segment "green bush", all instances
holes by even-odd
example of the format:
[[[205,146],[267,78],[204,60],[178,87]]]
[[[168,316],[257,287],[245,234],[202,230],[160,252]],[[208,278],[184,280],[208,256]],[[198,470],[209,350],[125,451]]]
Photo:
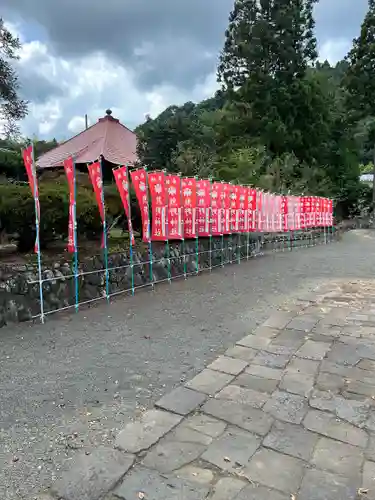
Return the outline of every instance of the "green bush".
[[[8,234],[16,234],[20,251],[31,251],[35,241],[35,216],[34,201],[28,185],[0,184],[0,228]],[[45,248],[49,242],[60,239],[66,239],[68,234],[69,199],[68,186],[63,183],[41,183],[39,190],[41,217],[40,236],[41,248]],[[78,240],[82,237],[89,239],[100,239],[102,229],[100,217],[96,201],[93,192],[81,187],[77,187],[77,212]],[[108,219],[111,220],[111,212],[107,211]],[[117,200],[121,203],[120,198]]]

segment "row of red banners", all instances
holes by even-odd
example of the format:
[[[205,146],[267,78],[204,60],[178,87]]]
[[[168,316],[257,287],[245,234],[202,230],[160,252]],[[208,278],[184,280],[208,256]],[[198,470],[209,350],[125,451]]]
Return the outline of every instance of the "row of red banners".
[[[314,197],[283,196],[265,192],[249,187],[182,177],[176,174],[167,174],[161,171],[147,173],[145,169],[129,170],[125,165],[113,170],[115,180],[129,224],[131,243],[135,244],[131,221],[129,173],[141,211],[144,242],[215,236],[237,233],[260,232],[278,232],[299,230],[307,228],[329,226],[333,225],[333,203],[330,199]],[[75,212],[75,174],[73,158],[68,158],[63,165],[67,176],[70,193],[68,251],[74,252],[76,245],[74,236],[76,227]],[[102,221],[105,217],[102,172],[100,161],[87,166]],[[32,172],[32,145],[24,151],[24,161],[33,195],[37,192],[36,179]],[[151,203],[152,223],[150,224],[149,200]]]

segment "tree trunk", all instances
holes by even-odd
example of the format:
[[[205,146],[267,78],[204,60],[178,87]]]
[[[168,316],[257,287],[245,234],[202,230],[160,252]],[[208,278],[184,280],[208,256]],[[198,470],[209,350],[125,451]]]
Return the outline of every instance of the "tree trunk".
[[[372,224],[375,229],[375,144],[374,142],[373,159],[373,187],[372,206]]]

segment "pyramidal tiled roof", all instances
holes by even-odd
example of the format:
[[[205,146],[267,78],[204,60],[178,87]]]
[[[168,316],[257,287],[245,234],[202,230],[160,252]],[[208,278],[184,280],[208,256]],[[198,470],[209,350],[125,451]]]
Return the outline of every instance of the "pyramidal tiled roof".
[[[76,163],[88,163],[96,160],[102,155],[108,161],[118,165],[133,163],[137,160],[136,152],[137,140],[137,135],[120,123],[118,119],[113,118],[109,109],[106,116],[99,119],[97,123],[48,152],[40,156],[37,160],[37,167],[41,169],[62,166],[65,159],[72,156]]]

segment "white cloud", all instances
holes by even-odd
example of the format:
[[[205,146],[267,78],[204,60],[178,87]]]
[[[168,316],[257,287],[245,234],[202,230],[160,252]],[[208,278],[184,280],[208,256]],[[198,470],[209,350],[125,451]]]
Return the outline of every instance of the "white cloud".
[[[347,54],[350,49],[351,45],[351,40],[346,39],[342,38],[335,39],[330,39],[321,45],[319,52],[319,59],[322,61],[328,60],[329,64],[334,64],[341,59]]]
[[[108,107],[113,110],[113,115],[121,120],[126,125],[132,128],[143,121],[147,114],[154,118],[170,104],[181,104],[189,100],[198,101],[211,96],[217,88],[214,72],[208,77],[189,92],[181,91],[170,85],[160,85],[147,92],[138,90],[135,84],[135,75],[131,68],[126,68],[119,63],[111,60],[104,54],[99,52],[76,60],[69,60],[57,57],[49,50],[47,45],[37,40],[23,42],[18,64],[20,75],[24,75],[31,71],[39,78],[43,78],[47,85],[60,91],[58,96],[46,95],[42,102],[30,102],[29,114],[22,124],[22,131],[28,136],[66,138],[84,128],[84,114],[88,114],[90,123],[95,123],[98,118],[103,116]],[[11,29],[19,35],[21,40],[25,40],[19,27],[12,25]],[[32,89],[28,87],[22,89],[26,97]]]
[[[20,54],[19,68],[22,84],[22,75],[26,83],[22,91],[30,101],[29,114],[22,124],[22,132],[29,137],[35,135],[41,138],[66,138],[82,130],[85,124],[83,115],[88,114],[90,124],[95,123],[99,117],[103,116],[107,108],[112,108],[114,116],[131,128],[144,121],[146,115],[156,116],[171,104],[181,104],[187,101],[196,102],[213,95],[218,86],[216,82],[215,66],[210,74],[190,90],[180,89],[168,83],[160,84],[149,90],[139,90],[136,83],[137,79],[133,69],[122,65],[101,52],[70,60],[59,57],[44,43],[38,40],[27,40],[23,34],[23,25],[7,23],[8,28],[21,39],[23,44]],[[341,37],[324,42],[320,47],[319,59],[328,61],[333,64],[343,57],[350,47],[351,41]],[[144,43],[135,50],[139,55],[155,50],[151,43]],[[212,53],[207,52],[207,64],[212,64]]]

